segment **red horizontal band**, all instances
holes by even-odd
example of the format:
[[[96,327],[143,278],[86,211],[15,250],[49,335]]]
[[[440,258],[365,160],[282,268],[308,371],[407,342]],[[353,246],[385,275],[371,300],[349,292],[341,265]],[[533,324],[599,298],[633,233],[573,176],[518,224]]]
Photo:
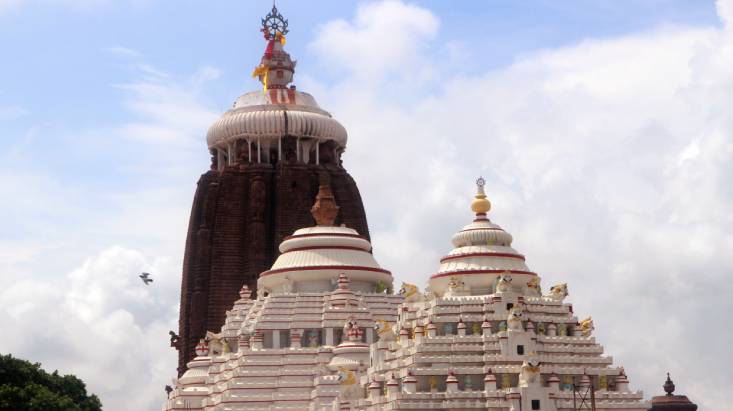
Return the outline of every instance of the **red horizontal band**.
[[[362,248],[351,246],[309,246],[307,247],[302,247],[294,248],[282,253],[283,254],[296,251],[318,250],[319,249],[336,249],[353,250],[368,253],[368,250],[365,250]]]
[[[281,273],[285,272],[300,271],[323,270],[354,270],[365,271],[378,272],[387,274],[391,276],[391,272],[380,268],[367,267],[363,266],[338,266],[336,265],[332,266],[320,265],[318,266],[308,266],[302,267],[286,268],[271,270],[266,271],[260,274],[260,278],[269,275]]]
[[[436,274],[430,277],[430,279],[444,277],[464,275],[483,274],[488,274],[509,272],[510,274],[529,275],[536,276],[537,274],[532,272],[516,270],[467,270],[463,271],[458,271]]]
[[[337,233],[311,233],[309,234],[301,234],[288,236],[283,239],[285,241],[291,239],[309,237],[346,237],[357,238],[367,240],[362,236],[357,234]]]
[[[440,261],[441,263],[445,261],[467,257],[485,256],[490,257],[503,257],[520,259],[524,261],[525,257],[519,254],[504,253],[482,252],[475,253],[469,253],[458,255],[452,255],[443,257]]]
[[[484,228],[477,228],[467,229],[459,231],[459,233],[474,231],[487,230],[496,231],[500,231],[505,232],[504,230],[498,227],[488,227]]]

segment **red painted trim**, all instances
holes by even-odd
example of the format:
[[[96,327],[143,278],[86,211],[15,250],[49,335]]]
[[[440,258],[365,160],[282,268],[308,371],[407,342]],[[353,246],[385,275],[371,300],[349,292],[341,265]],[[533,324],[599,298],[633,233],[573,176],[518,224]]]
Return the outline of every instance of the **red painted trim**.
[[[266,271],[260,274],[260,278],[269,275],[281,273],[286,272],[301,271],[322,270],[354,270],[365,271],[378,272],[387,274],[391,276],[391,272],[387,270],[376,268],[361,266],[331,266],[322,265],[318,266],[310,266],[302,267],[286,268]]]
[[[367,239],[362,236],[357,234],[335,233],[314,233],[310,234],[303,234],[287,236],[282,240],[285,241],[292,239],[310,237],[346,237],[357,238],[365,240]]]
[[[351,250],[360,251],[366,253],[369,251],[362,248],[350,246],[309,246],[307,247],[300,247],[291,249],[281,254],[286,254],[291,252],[298,251],[316,250],[321,249],[336,249]]]
[[[483,274],[488,274],[509,272],[511,274],[525,275],[529,275],[536,276],[537,274],[532,272],[516,270],[467,270],[463,271],[458,271],[450,272],[446,273],[436,274],[430,277],[430,279],[445,277],[454,276],[464,275]]]
[[[500,231],[505,232],[504,230],[500,228],[491,227],[487,227],[485,228],[480,228],[468,229],[459,231],[459,233],[474,231],[488,230],[495,231]]]
[[[523,255],[507,253],[482,252],[481,252],[475,253],[469,253],[458,255],[446,256],[440,259],[440,263],[441,262],[468,257],[482,256],[493,257],[491,256],[499,257],[503,257],[520,259],[524,261],[526,259]]]

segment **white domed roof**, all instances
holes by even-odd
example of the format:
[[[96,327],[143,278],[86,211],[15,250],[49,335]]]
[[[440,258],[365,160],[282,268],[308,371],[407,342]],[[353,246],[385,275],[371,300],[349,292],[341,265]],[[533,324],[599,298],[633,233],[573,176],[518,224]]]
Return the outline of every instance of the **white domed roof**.
[[[258,77],[263,86],[263,90],[246,93],[234,102],[233,107],[212,124],[207,133],[207,143],[210,148],[216,147],[224,148],[231,142],[242,139],[278,139],[287,135],[302,138],[309,138],[321,141],[330,140],[342,148],[346,146],[347,136],[345,128],[326,111],[321,109],[310,94],[297,91],[294,86],[288,86],[292,81],[296,63],[283,48],[284,36],[278,34],[266,36],[267,46],[260,63],[253,72],[253,76]]]
[[[280,246],[281,255],[277,258],[270,271],[263,273],[262,276],[274,271],[303,269],[311,267],[358,267],[387,273],[388,271],[382,269],[371,254],[371,244],[354,230],[346,227],[327,227],[316,226],[296,231],[293,236],[286,238]]]
[[[332,140],[340,146],[345,147],[347,140],[347,133],[345,128],[326,111],[320,108],[313,97],[309,94],[291,89],[270,89],[265,92],[261,91],[249,92],[239,97],[234,104],[233,108],[225,113],[211,125],[207,134],[207,143],[209,147],[224,146],[230,142],[240,139],[246,139],[259,137],[275,139],[288,135],[296,137],[304,137],[322,140]]]
[[[464,227],[452,237],[454,249],[441,259],[440,267],[437,273],[431,276],[430,283],[431,290],[441,295],[447,288],[450,278],[454,277],[458,278],[471,288],[484,292],[492,287],[497,277],[501,274],[506,272],[523,278],[517,280],[517,284],[525,284],[531,278],[537,276],[526,265],[524,256],[512,248],[513,236],[489,220],[486,213],[490,207],[483,193],[483,187],[480,183],[477,196],[472,205],[473,210],[479,210],[474,221]]]
[[[333,290],[337,276],[345,274],[351,282],[351,289],[367,292],[373,292],[378,284],[388,287],[392,285],[392,277],[390,272],[380,267],[371,252],[371,243],[356,231],[344,226],[333,226],[339,208],[336,204],[330,187],[322,185],[316,198],[316,202],[311,211],[318,225],[297,230],[294,234],[284,239],[279,248],[281,253],[269,270],[261,273],[258,282],[258,287],[268,290],[272,293],[297,291],[306,292],[320,292]]]

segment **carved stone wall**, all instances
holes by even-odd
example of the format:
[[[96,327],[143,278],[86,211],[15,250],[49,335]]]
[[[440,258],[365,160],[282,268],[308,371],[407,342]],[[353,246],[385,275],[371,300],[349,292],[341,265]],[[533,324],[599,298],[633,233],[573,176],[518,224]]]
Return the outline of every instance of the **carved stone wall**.
[[[193,358],[195,346],[208,330],[217,332],[225,320],[225,313],[239,297],[238,292],[245,283],[254,291],[259,273],[270,268],[278,254],[278,247],[283,238],[292,234],[296,229],[314,225],[310,211],[321,183],[326,182],[330,185],[340,209],[336,224],[345,224],[368,238],[369,234],[364,209],[358,189],[353,179],[343,168],[336,164],[314,165],[292,163],[286,160],[277,164],[252,164],[228,167],[222,172],[211,170],[202,175],[199,181],[192,207],[184,257],[179,324],[179,376],[185,369],[185,364]]]

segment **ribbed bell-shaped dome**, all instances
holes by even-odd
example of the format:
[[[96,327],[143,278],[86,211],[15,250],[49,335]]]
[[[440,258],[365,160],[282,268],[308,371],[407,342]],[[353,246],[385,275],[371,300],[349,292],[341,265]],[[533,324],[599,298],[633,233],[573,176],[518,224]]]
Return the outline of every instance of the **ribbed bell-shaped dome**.
[[[260,63],[252,73],[263,85],[263,90],[246,93],[238,98],[230,109],[211,125],[207,134],[207,142],[210,149],[226,149],[228,145],[238,140],[257,141],[258,145],[267,144],[286,136],[313,140],[318,142],[333,141],[342,150],[346,147],[347,135],[345,128],[326,111],[321,108],[310,94],[298,91],[294,86],[288,86],[292,81],[296,63],[284,49],[285,38],[284,33],[277,32],[273,33],[266,32],[267,46]]]
[[[355,230],[346,227],[332,226],[338,206],[332,200],[331,189],[327,186],[321,186],[314,206],[311,211],[318,225],[297,230],[292,236],[286,237],[279,247],[281,253],[269,271],[262,272],[258,281],[258,288],[274,294],[292,292],[320,292],[332,290],[339,275],[345,274],[350,280],[350,289],[365,292],[374,292],[380,282],[382,287],[392,288],[392,277],[390,272],[380,267],[371,252],[371,243]]]
[[[488,211],[490,207],[483,190],[484,179],[479,179],[477,183],[478,187],[477,194],[471,205],[472,210],[477,213],[475,219],[452,237],[454,249],[442,258],[439,271],[430,278],[430,289],[440,295],[444,294],[452,278],[462,282],[469,289],[471,294],[485,294],[490,292],[498,276],[504,273],[509,273],[519,278],[514,283],[520,287],[536,275],[526,266],[524,256],[511,247],[513,238],[510,234],[489,220],[484,210]]]

